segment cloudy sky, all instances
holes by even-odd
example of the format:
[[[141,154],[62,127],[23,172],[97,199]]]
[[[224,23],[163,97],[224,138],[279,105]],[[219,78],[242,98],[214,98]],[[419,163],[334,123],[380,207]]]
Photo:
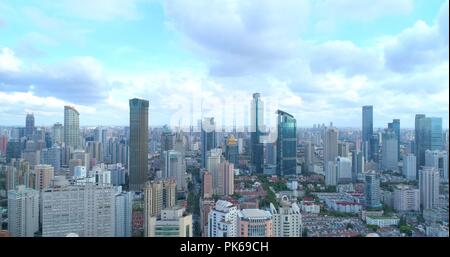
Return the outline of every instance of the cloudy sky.
[[[73,105],[80,111],[81,125],[128,125],[128,99],[137,97],[150,100],[150,125],[179,124],[187,125],[201,115],[218,117],[225,124],[245,120],[252,93],[259,92],[267,106],[266,120],[279,108],[293,114],[302,128],[317,123],[333,123],[338,126],[361,127],[361,105],[374,105],[374,122],[376,127],[383,127],[394,118],[401,118],[402,127],[414,127],[414,114],[422,113],[443,118],[443,126],[448,129],[449,81],[449,2],[436,0],[384,0],[372,1],[350,0],[165,0],[73,0],[0,1],[0,125],[24,125],[26,112],[34,112],[37,125],[48,125],[63,121],[63,105]]]

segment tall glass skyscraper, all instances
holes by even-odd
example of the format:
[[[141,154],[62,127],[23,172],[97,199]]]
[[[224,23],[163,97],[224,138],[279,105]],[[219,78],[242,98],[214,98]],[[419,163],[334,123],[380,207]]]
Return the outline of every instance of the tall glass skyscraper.
[[[253,98],[251,104],[251,127],[250,125],[251,131],[251,163],[254,168],[256,173],[263,173],[264,159],[264,147],[261,141],[261,136],[263,132],[262,130],[264,122],[264,108],[263,103],[260,98],[260,93],[254,93]]]
[[[362,139],[365,158],[367,161],[372,160],[372,156],[370,143],[373,133],[373,106],[363,106],[362,109]]]
[[[388,129],[389,129],[393,130],[397,138],[397,152],[398,160],[400,160],[400,119],[392,119],[394,120],[390,123],[388,123]]]
[[[206,118],[204,118],[203,122],[201,124],[201,162],[202,168],[206,168],[206,160],[208,155],[208,151],[212,149],[216,148],[216,140],[215,123],[214,118],[210,117]]]
[[[295,118],[291,115],[283,111],[279,110],[277,111],[278,117],[278,122],[277,153],[277,174],[282,175],[295,175],[297,163],[296,158],[296,122]]]
[[[140,191],[142,190],[147,179],[148,165],[148,142],[149,132],[148,115],[149,101],[134,98],[129,101],[130,111],[130,129],[129,152],[129,191]]]
[[[28,114],[26,115],[26,119],[25,136],[29,139],[31,139],[33,136],[35,128],[35,122],[34,115],[32,114]]]
[[[69,106],[65,106],[64,109],[64,142],[66,147],[70,147],[74,149],[78,149],[81,148],[80,135],[79,116],[79,112],[73,107]]]
[[[427,117],[422,114],[416,114],[415,121],[415,151],[417,160],[416,164],[418,168],[425,165],[425,150],[442,150],[442,118],[431,117]]]

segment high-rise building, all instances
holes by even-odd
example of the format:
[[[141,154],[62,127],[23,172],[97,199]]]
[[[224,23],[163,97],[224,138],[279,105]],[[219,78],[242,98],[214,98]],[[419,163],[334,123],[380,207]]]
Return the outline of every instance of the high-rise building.
[[[64,109],[64,142],[66,147],[70,147],[74,149],[81,149],[80,131],[79,118],[79,112],[73,107],[69,106],[65,106]]]
[[[115,195],[115,237],[131,237],[132,233],[132,216],[133,192],[126,192],[118,190]]]
[[[59,146],[55,145],[50,148],[42,150],[40,155],[41,159],[40,163],[42,164],[46,164],[51,165],[54,169],[55,171],[59,171],[59,170],[61,166],[61,149]]]
[[[397,137],[393,130],[388,129],[383,133],[382,138],[382,159],[381,166],[383,170],[390,170],[394,171],[398,170],[398,144]]]
[[[420,193],[419,189],[414,189],[408,186],[403,185],[399,185],[394,188],[393,196],[394,200],[393,202],[393,206],[395,210],[400,212],[405,211],[420,211]]]
[[[352,163],[350,159],[349,158],[341,157],[336,157],[335,161],[336,165],[337,173],[337,179],[338,183],[348,183],[352,182]]]
[[[208,152],[212,149],[216,148],[216,131],[214,118],[205,118],[201,123],[201,167],[205,169],[207,164],[206,164],[208,156]]]
[[[394,120],[390,123],[388,123],[388,129],[393,130],[396,136],[397,140],[397,152],[398,162],[400,159],[400,119],[392,119]]]
[[[167,125],[166,124],[163,128],[161,135],[161,152],[172,150],[174,149],[174,135]]]
[[[160,180],[156,181],[150,181],[146,182],[144,189],[144,234],[149,236],[149,229],[151,217],[160,217],[162,209],[167,209],[171,208],[175,206],[176,192],[176,184],[174,180]]]
[[[408,154],[403,157],[403,176],[409,180],[417,180],[416,160],[416,156],[412,154]]]
[[[209,212],[208,217],[208,224],[207,235],[210,237],[235,237],[239,236],[237,227],[238,211],[237,207],[231,203],[227,201],[222,200],[218,200],[215,205],[213,209]]]
[[[62,145],[64,138],[64,134],[63,125],[60,123],[55,123],[53,126],[52,131],[52,135],[53,143],[60,145]]]
[[[279,110],[277,111],[278,117],[277,122],[278,127],[277,134],[278,132],[277,141],[277,174],[282,175],[295,175],[296,173],[297,160],[296,149],[297,142],[296,131],[296,122],[295,118],[291,115],[283,111]]]
[[[362,152],[360,151],[355,150],[353,151],[352,152],[352,178],[354,182],[357,180],[358,176],[358,174],[362,174],[364,170],[364,157]]]
[[[213,195],[213,179],[211,174],[207,171],[205,171],[203,175],[202,184],[202,198],[211,198]]]
[[[442,151],[434,150],[436,151],[426,150],[425,153],[425,166],[430,167],[435,167],[439,172],[441,181],[446,182],[448,182],[448,174],[449,176],[448,169],[449,166],[448,161],[448,154],[446,151]]]
[[[439,171],[434,167],[424,167],[419,173],[419,186],[421,198],[420,202],[423,209],[432,209],[438,207],[439,195],[439,186],[440,180]]]
[[[163,179],[172,178],[176,179],[177,191],[187,191],[187,181],[186,166],[184,156],[179,152],[174,150],[170,150],[162,153],[163,158],[162,177]]]
[[[226,142],[225,153],[225,157],[230,163],[234,164],[234,167],[238,167],[239,163],[238,141],[233,135],[231,135],[227,138]]]
[[[42,191],[41,195],[42,199],[42,237],[64,237],[71,233],[75,233],[82,237],[114,237],[115,233],[115,200],[116,190],[111,186],[97,185],[90,183],[83,185],[70,185],[58,177],[55,177],[54,185]]]
[[[296,203],[288,204],[285,202],[277,210],[274,205],[270,202],[270,212],[272,216],[273,222],[273,237],[301,237],[303,229],[302,221],[302,217],[299,206]]]
[[[333,161],[327,161],[329,162],[324,163],[325,169],[325,185],[328,186],[333,186],[337,185],[337,175],[338,177],[337,170],[337,166],[335,162]]]
[[[373,171],[369,171],[365,176],[365,184],[366,204],[368,208],[377,209],[382,207],[380,200],[381,197],[380,180],[377,174]]]
[[[97,141],[90,141],[88,142],[87,143],[87,150],[86,152],[90,154],[90,159],[93,160],[94,160],[94,164],[103,162],[103,150],[102,143]]]
[[[39,228],[39,191],[27,188],[23,185],[19,185],[15,190],[8,190],[8,228],[9,232],[12,237],[33,237]]]
[[[372,155],[371,151],[370,140],[373,134],[373,106],[363,106],[362,109],[362,140],[364,151],[364,156],[367,161],[373,160],[372,159]]]
[[[307,141],[305,144],[305,161],[306,171],[309,172],[313,170],[314,158],[314,145],[311,141]],[[302,172],[304,172],[303,169]]]
[[[335,161],[335,160],[338,155],[338,132],[337,128],[336,128],[331,127],[327,129],[324,142],[324,163],[328,162],[329,161]]]
[[[26,117],[25,135],[28,139],[32,139],[34,135],[35,127],[35,121],[34,114],[27,114]]]
[[[261,136],[263,135],[264,129],[263,131],[264,121],[264,106],[259,93],[254,93],[253,98],[251,104],[251,122],[250,126],[251,140],[251,163],[256,173],[263,173],[264,160],[263,155],[264,157],[264,151],[263,144]]]
[[[172,208],[162,210],[161,218],[154,217],[150,217],[147,225],[146,226],[146,230],[147,232],[146,237],[193,237],[193,228],[192,215],[186,213],[185,209],[181,207],[174,207]]]
[[[141,191],[147,179],[148,165],[148,143],[149,133],[148,113],[149,103],[147,100],[135,99],[137,98],[129,100],[130,110],[130,131],[129,154],[129,190],[134,191]]]
[[[234,165],[226,160],[222,160],[220,164],[219,176],[218,181],[219,182],[217,187],[216,194],[219,195],[233,195],[234,193]]]
[[[6,159],[7,163],[11,162],[12,159],[16,159],[21,158],[21,154],[22,150],[20,141],[16,139],[11,139],[13,140],[8,141],[6,149]]]
[[[8,136],[6,135],[0,135],[0,153],[1,155],[5,155],[6,153],[7,146],[8,142]]]
[[[54,168],[50,165],[42,164],[44,165],[36,165],[34,168],[35,180],[36,178],[34,190],[35,189],[41,191],[49,187],[54,177]]]
[[[415,121],[415,153],[417,160],[417,164],[416,162],[417,169],[425,165],[425,150],[442,150],[442,118],[428,117],[422,114],[416,114]]]
[[[238,212],[238,237],[273,237],[273,227],[272,214],[268,211],[257,209],[244,209]]]
[[[350,150],[349,149],[350,147],[348,142],[339,142],[338,145],[338,156],[345,157],[349,157]]]

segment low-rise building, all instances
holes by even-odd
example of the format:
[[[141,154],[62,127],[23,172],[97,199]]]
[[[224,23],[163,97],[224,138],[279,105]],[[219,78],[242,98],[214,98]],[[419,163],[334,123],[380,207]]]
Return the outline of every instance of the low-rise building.
[[[394,216],[386,217],[388,216],[367,216],[366,219],[366,223],[369,225],[375,225],[381,227],[385,227],[394,225],[398,225],[399,221],[399,218]]]

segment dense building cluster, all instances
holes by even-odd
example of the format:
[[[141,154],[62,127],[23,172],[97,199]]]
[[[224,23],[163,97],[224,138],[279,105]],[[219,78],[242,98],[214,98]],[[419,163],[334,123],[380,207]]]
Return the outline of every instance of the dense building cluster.
[[[394,119],[383,128],[374,128],[373,106],[362,106],[362,128],[338,128],[332,125],[315,125],[311,128],[297,127],[297,117],[278,109],[276,127],[271,130],[264,125],[264,103],[260,94],[255,92],[251,101],[250,126],[230,131],[217,127],[215,117],[203,117],[196,127],[158,127],[149,125],[149,100],[130,99],[129,127],[80,127],[80,114],[74,107],[64,106],[64,123],[57,123],[50,127],[36,127],[34,114],[26,114],[24,127],[0,127],[0,194],[1,234],[16,237],[62,237],[69,236],[92,237],[290,237],[359,236],[448,236],[448,209],[449,205],[448,168],[449,131],[442,128],[442,119],[419,114],[415,115],[415,127],[411,129],[400,128],[400,119]]]

